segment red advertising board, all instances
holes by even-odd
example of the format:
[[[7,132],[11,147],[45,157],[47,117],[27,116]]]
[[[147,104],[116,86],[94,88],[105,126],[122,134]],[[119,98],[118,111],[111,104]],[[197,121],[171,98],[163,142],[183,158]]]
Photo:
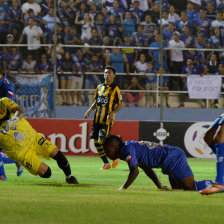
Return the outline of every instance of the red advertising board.
[[[97,151],[94,146],[94,142],[92,138],[91,140],[89,137],[90,131],[91,133],[92,120],[84,120],[62,119],[27,119],[34,128],[34,129],[43,134],[53,143],[57,145],[60,150],[67,155],[97,155]],[[122,136],[123,140],[139,140],[139,121],[115,121],[111,133],[116,134]]]

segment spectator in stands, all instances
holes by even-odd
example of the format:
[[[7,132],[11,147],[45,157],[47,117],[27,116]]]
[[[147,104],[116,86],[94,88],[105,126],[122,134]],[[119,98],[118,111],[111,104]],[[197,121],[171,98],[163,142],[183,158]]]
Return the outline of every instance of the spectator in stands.
[[[96,28],[93,28],[91,31],[91,37],[87,42],[85,45],[86,46],[102,46],[103,44],[103,40],[100,38]],[[102,56],[104,52],[104,49],[102,48],[96,48],[86,47],[85,50],[87,54],[88,59],[92,58],[93,55],[97,56],[100,59]]]
[[[46,74],[52,72],[52,66],[49,60],[48,59],[46,54],[42,54],[41,57],[41,59],[39,63],[38,62],[35,70],[37,74]]]
[[[46,23],[45,26],[45,32],[51,32],[49,33],[53,34],[55,25],[54,22],[56,20],[56,23],[60,23],[60,21],[59,17],[56,16],[56,19],[54,17],[54,8],[50,8],[47,15],[44,16],[43,19]]]
[[[179,13],[184,10],[186,10],[186,6],[188,1],[186,0],[180,0],[182,1],[176,0],[169,0],[169,4],[173,6],[174,6],[177,11],[177,13]]]
[[[27,55],[26,61],[25,59],[23,62],[22,67],[22,71],[29,75],[32,74],[36,73],[35,72],[36,62],[33,58],[32,55]]]
[[[197,35],[201,35],[203,38],[208,39],[209,35],[210,25],[211,25],[211,21],[210,19],[206,17],[206,13],[204,9],[200,9],[199,12],[199,16],[196,20],[195,18],[194,24],[196,27],[197,31]]]
[[[157,86],[157,82],[156,71],[154,69],[153,64],[154,63],[150,62],[148,63],[147,64],[147,68],[144,74],[145,78],[146,90],[150,91],[151,90],[155,91]],[[147,92],[146,95],[146,102],[145,106],[148,107],[150,107],[150,98],[152,95],[152,106],[155,107],[156,107],[156,93],[152,92],[153,93]]]
[[[144,13],[149,11],[152,7],[153,5],[153,1],[151,0],[143,0],[139,1],[139,9],[143,11]],[[131,2],[133,5],[135,1],[133,0],[131,0]]]
[[[120,44],[120,46],[129,47],[131,48],[122,48],[121,52],[125,54],[127,58],[129,66],[129,70],[130,72],[134,72],[134,69],[135,63],[138,57],[138,50],[137,50],[131,47],[136,45],[131,41],[131,38],[129,34],[126,34],[124,38],[124,43],[122,44]]]
[[[170,5],[169,8],[168,18],[169,22],[173,22],[174,24],[175,21],[180,19],[179,14],[176,13],[175,10],[176,12],[174,5]]]
[[[21,8],[24,20],[27,16],[28,18],[28,11],[29,9],[33,9],[35,15],[40,15],[41,11],[41,9],[40,5],[33,0],[28,0],[28,1],[22,4]]]
[[[89,14],[87,13],[84,14],[84,20],[79,21],[78,19],[79,17],[79,13],[77,13],[75,20],[75,24],[80,25],[82,25],[81,34],[81,39],[83,42],[84,43],[88,41],[91,37],[91,28],[94,27],[94,17],[90,18]]]
[[[66,2],[62,1],[59,3],[59,7],[57,11],[57,14],[60,20],[63,27],[67,26],[71,26],[74,25],[74,15],[73,11]]]
[[[140,21],[136,13],[135,16],[136,14],[136,20],[132,19],[131,14],[128,10],[125,14],[125,19],[123,20],[122,18],[121,22],[123,26],[123,36],[125,36],[127,34],[131,36],[133,32],[134,33],[136,30],[136,22],[137,20],[137,25],[138,23],[139,25]]]
[[[64,30],[64,38],[63,43],[67,45],[81,45],[82,43],[81,39],[80,38],[80,34],[79,36],[78,31],[76,27],[74,26],[72,27],[65,27]],[[69,51],[71,54],[75,54],[77,48],[67,47],[65,47],[65,51]]]
[[[103,7],[101,11],[102,15],[103,15],[103,19],[104,23],[105,24],[109,23],[110,19],[110,17],[108,11],[106,7]]]
[[[92,56],[87,64],[87,72],[103,72],[103,67],[100,59],[101,58],[96,55],[92,55]],[[100,76],[96,74],[97,75],[90,74],[92,75],[85,75],[85,80],[84,85],[85,89],[94,89],[101,83]],[[89,106],[89,92],[85,91],[84,95],[85,99],[85,103],[84,104],[85,106]]]
[[[29,25],[24,28],[21,36],[18,43],[21,44],[22,42],[23,44],[24,36],[26,36],[28,46],[27,47],[28,51],[27,53],[33,55],[35,60],[38,61],[41,53],[41,48],[40,43],[41,45],[41,40],[43,37],[43,33],[42,29],[34,24],[34,20],[35,19],[31,18],[29,20]]]
[[[208,71],[210,74],[214,74],[218,72],[219,66],[218,57],[217,53],[212,53],[209,61],[207,64]]]
[[[184,42],[186,48],[194,48],[195,38],[190,32],[190,30],[189,26],[185,25],[184,24],[183,29],[180,35],[180,40]]]
[[[157,24],[158,24],[158,20],[160,19],[160,8],[159,1],[155,0],[157,1],[154,1],[152,11],[150,12],[152,19],[153,22]]]
[[[157,22],[158,24],[159,25],[160,25],[160,21],[162,21],[162,23],[163,31],[164,31],[168,29],[169,22],[168,17],[168,11],[163,11],[162,14],[162,19],[160,20],[159,18]]]
[[[82,49],[77,49],[77,51],[74,57],[73,58],[74,64],[75,62],[76,73],[77,74],[73,75],[72,80],[71,89],[79,89],[83,88],[84,76],[84,75],[86,71],[86,59],[83,53]],[[81,106],[83,104],[82,101],[81,96],[81,92],[79,91],[77,92],[73,92],[71,93],[73,105]]]
[[[175,27],[173,22],[169,22],[168,26],[168,30],[167,28],[163,33],[163,39],[168,43],[173,37],[173,35],[175,31]]]
[[[123,33],[123,29],[117,22],[116,24],[115,17],[114,15],[110,15],[109,20],[109,22],[105,24],[105,27],[104,36],[108,36],[111,40],[111,41],[118,37],[121,37],[122,31]]]
[[[5,59],[6,63],[6,70],[9,74],[10,72],[11,71],[21,72],[22,66],[22,54],[16,47],[12,47],[11,46],[10,51],[7,52],[6,55]]]
[[[128,75],[129,73],[129,65],[128,60],[126,54],[122,53],[120,50],[120,48],[113,48],[111,53],[107,55],[106,56],[106,66],[110,66],[109,65],[115,68],[117,73],[116,77],[118,77],[116,80],[118,85],[120,89],[123,89],[124,84],[125,81],[124,76],[119,76],[118,72],[119,73],[125,73],[125,70]],[[114,42],[114,46],[119,46],[120,44],[120,42],[118,38],[116,38]],[[125,67],[126,69],[123,68]]]
[[[144,33],[144,29],[142,25],[138,25],[137,30],[137,32],[133,33],[131,37],[132,41],[133,42],[135,46],[141,47],[145,47],[148,46],[148,38]]]
[[[212,21],[216,19],[216,11],[214,5],[210,0],[206,5],[206,17]]]
[[[146,55],[143,53],[141,53],[139,57],[139,61],[138,59],[135,63],[135,72],[138,73],[145,73],[147,69]]]
[[[29,23],[29,19],[32,18],[34,19],[35,23],[35,25],[40,27],[43,28],[44,28],[44,26],[48,23],[44,20],[43,20],[41,16],[37,15],[35,15],[33,9],[29,9],[28,11],[28,15],[29,16],[25,17],[24,21],[24,25],[27,26]]]
[[[96,28],[100,38],[103,38],[104,28],[105,21],[103,19],[103,15],[102,13],[98,13],[96,18],[95,25]]]
[[[14,27],[18,29],[22,29],[23,25],[23,19],[22,14],[21,7],[18,1],[16,0],[12,0],[12,4],[8,9],[7,11],[10,18],[10,28],[11,30],[13,26]]]
[[[207,44],[207,48],[218,49],[219,49],[223,48],[224,38],[224,37],[221,36],[221,33],[220,28],[215,28],[213,33],[208,40]]]
[[[199,15],[199,12],[196,10],[195,9],[194,3],[190,1],[187,3],[187,7],[186,8],[188,20],[192,23],[193,22],[197,19],[198,19]]]
[[[205,40],[202,35],[198,34],[196,39],[195,40],[195,45],[194,43],[195,47],[195,48],[200,49],[202,49],[206,48],[206,44]],[[199,52],[202,53],[204,56],[204,53],[203,52]]]
[[[198,51],[192,50],[188,50],[190,51],[185,52],[185,59],[191,58],[193,62],[194,65],[200,64],[204,65],[205,57],[204,59],[204,54]]]
[[[119,2],[118,0],[114,0],[113,5],[113,6],[109,11],[108,10],[109,14],[113,14],[114,15],[116,19],[115,19],[117,23],[120,23],[122,17],[122,20],[125,15],[125,13],[123,9],[119,7]]]
[[[151,15],[147,14],[146,13],[144,21],[139,24],[143,27],[143,33],[146,35],[148,40],[152,38],[153,36],[154,31],[156,27],[156,25],[153,21],[152,23]]]
[[[142,21],[144,17],[144,12],[139,8],[140,2],[139,4],[139,0],[134,0],[133,4],[132,6],[134,7],[129,10],[132,16],[132,18],[136,20],[136,13],[137,15],[140,20],[141,21]],[[136,22],[137,24],[137,21]]]
[[[155,48],[159,48],[157,49],[149,49],[148,52],[149,57],[152,61],[154,65],[154,69],[158,71],[160,67],[159,58],[160,39],[160,35],[159,34],[155,34],[155,41],[150,44],[149,47]],[[167,68],[167,59],[166,52],[167,51],[163,50],[163,67],[166,66]],[[163,42],[162,44],[163,48],[165,48],[169,45],[167,43]]]
[[[0,8],[1,9],[0,12],[0,21],[1,19],[0,26],[0,44],[4,44],[6,41],[6,35],[7,35],[10,22],[10,18],[7,12]]]
[[[176,31],[175,30],[173,37],[173,39],[169,41],[169,48],[173,48],[168,52],[170,53],[169,58],[170,59],[169,64],[170,72],[173,74],[181,74],[183,68],[184,62],[184,56],[183,51],[182,49],[178,50],[178,48],[185,48],[185,46],[184,42],[180,40],[180,33]],[[183,81],[181,77],[177,77],[171,76],[169,78],[169,88],[172,90],[182,89],[183,87]],[[176,81],[177,83],[178,86],[176,86]]]
[[[201,7],[205,8],[208,4],[208,3],[212,3],[212,4],[215,10],[217,6],[216,1],[217,0],[201,0]]]
[[[187,25],[191,30],[192,26],[192,25],[189,21],[187,16],[187,12],[184,10],[185,11],[181,11],[181,14],[180,19],[176,20],[174,23],[177,28],[177,29],[181,34],[183,31],[183,27]]]
[[[134,106],[138,107],[140,102],[144,96],[144,93],[139,91],[144,90],[144,89],[140,84],[138,78],[136,76],[132,76],[131,81],[132,82],[128,85],[127,90],[138,90],[138,92],[126,92],[125,95],[125,100],[129,105],[133,107]]]
[[[59,72],[60,88],[63,89],[70,89],[72,80],[72,76],[71,71],[74,75],[75,73],[75,65],[71,57],[71,56],[70,52],[65,52],[64,56],[63,56],[61,65],[59,67],[60,74]],[[69,96],[70,98],[70,93],[69,91],[63,92],[65,91],[61,91],[62,105],[70,105],[70,101]]]
[[[216,19],[217,20],[213,20],[211,24],[212,28],[220,28],[222,31],[224,29],[224,25],[223,16],[222,12],[217,12]]]

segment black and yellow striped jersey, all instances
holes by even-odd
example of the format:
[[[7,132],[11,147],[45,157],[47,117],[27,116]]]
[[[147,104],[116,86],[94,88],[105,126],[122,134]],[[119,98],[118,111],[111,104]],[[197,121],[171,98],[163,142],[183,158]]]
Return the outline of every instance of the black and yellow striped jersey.
[[[94,124],[99,123],[106,123],[107,125],[107,117],[110,112],[114,110],[115,106],[120,104],[122,100],[122,96],[119,89],[118,85],[113,82],[110,86],[109,84],[109,86],[104,83],[97,86],[95,94],[96,105],[96,109],[93,122]]]

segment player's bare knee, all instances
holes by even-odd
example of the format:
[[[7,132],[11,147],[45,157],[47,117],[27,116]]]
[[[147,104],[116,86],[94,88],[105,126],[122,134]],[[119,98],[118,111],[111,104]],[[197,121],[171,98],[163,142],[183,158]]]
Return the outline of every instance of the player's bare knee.
[[[60,149],[56,148],[50,153],[50,157],[53,158],[58,154],[59,150]]]
[[[51,170],[48,166],[48,168],[44,174],[39,177],[46,178],[50,178],[51,176]]]

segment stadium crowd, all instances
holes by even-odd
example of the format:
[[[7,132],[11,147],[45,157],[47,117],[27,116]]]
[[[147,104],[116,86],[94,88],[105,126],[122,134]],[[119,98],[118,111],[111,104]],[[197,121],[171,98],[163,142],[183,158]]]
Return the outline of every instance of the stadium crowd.
[[[161,71],[159,61],[159,50],[146,48],[159,48],[161,35],[163,39],[163,73],[191,75],[191,74],[206,75],[224,75],[224,55],[221,50],[224,46],[224,0],[162,0],[162,16],[160,20],[160,5],[158,0],[58,0],[56,18],[54,18],[54,0],[48,0],[0,0],[0,44],[8,44],[0,49],[0,61],[4,66],[7,73],[12,72],[32,74],[44,74],[53,71],[52,47],[41,46],[41,44],[52,44],[55,26],[57,37],[57,44],[56,51],[59,88],[64,89],[80,89],[80,87],[87,89],[94,88],[102,81],[102,76],[89,74],[86,72],[103,72],[104,66],[110,65],[116,68],[117,73],[125,73],[117,78],[120,89],[137,90],[156,90],[157,82],[156,74]],[[88,92],[85,92],[83,101],[80,93],[76,95],[71,91],[61,91],[62,105],[89,105]],[[166,90],[186,90],[186,76],[180,77],[163,76],[163,84]],[[131,106],[138,106],[144,94],[136,92],[126,93],[124,99]],[[146,93],[146,107],[155,106],[155,93]],[[8,46],[12,44],[27,44],[27,48],[23,47]],[[131,77],[129,73],[141,73],[141,76]],[[166,94],[166,106],[170,107],[168,94]],[[164,33],[160,34],[160,23],[162,23]],[[179,106],[184,108],[184,98]],[[151,96],[154,105],[148,103]],[[218,101],[214,101],[214,107],[218,107]],[[91,46],[103,46],[100,48],[91,48]],[[212,51],[198,51],[206,48]],[[182,50],[182,48],[191,48],[191,50]],[[165,51],[166,47],[173,48]],[[75,48],[68,45],[76,45]],[[79,48],[77,45],[84,46]],[[114,48],[107,47],[112,45]]]

